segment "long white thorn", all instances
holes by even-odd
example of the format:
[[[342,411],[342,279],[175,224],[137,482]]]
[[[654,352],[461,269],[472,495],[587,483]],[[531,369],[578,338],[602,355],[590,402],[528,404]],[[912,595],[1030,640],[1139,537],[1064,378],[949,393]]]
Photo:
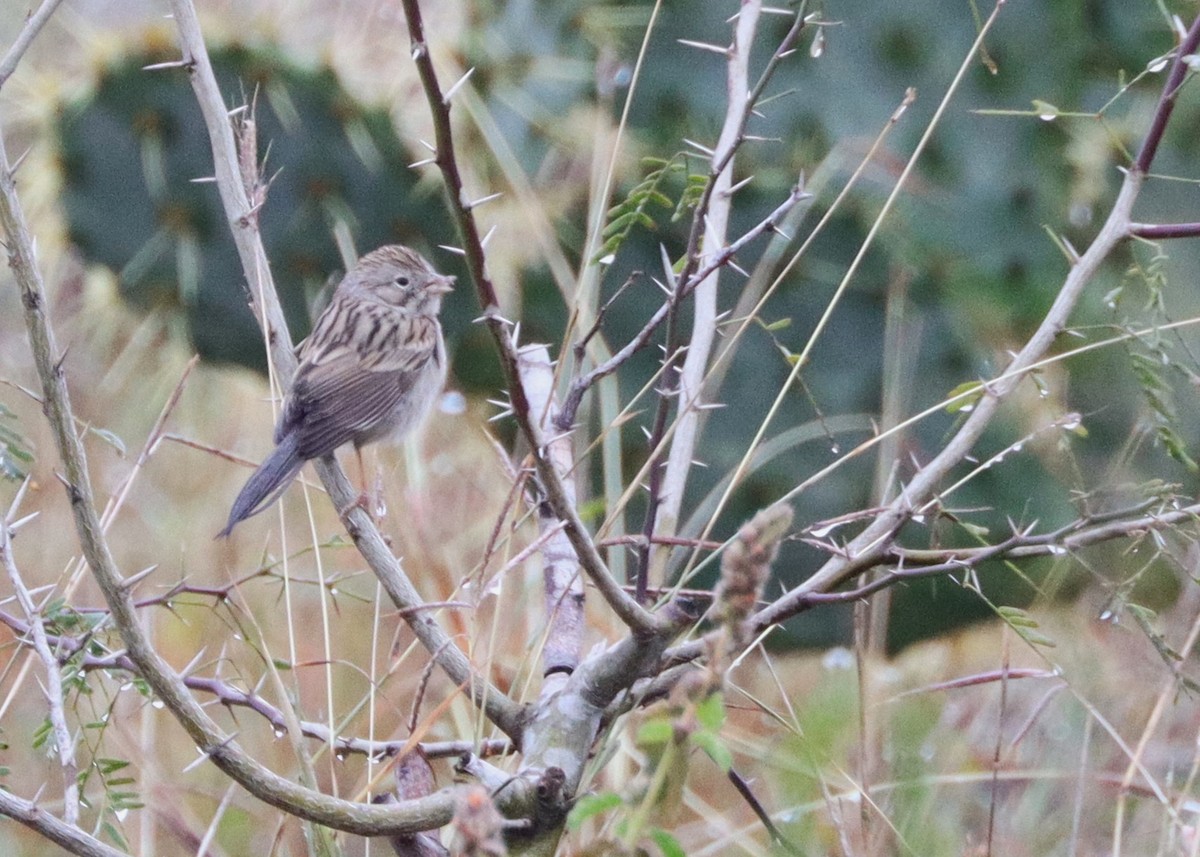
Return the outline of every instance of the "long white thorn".
[[[467,72],[444,93],[443,98],[443,104],[448,105],[454,95],[469,79],[473,74],[476,67],[471,67]]]

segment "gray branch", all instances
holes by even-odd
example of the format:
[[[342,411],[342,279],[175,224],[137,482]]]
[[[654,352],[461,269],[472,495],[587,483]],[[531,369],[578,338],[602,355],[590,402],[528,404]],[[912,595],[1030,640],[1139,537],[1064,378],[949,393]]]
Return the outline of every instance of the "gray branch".
[[[46,693],[49,719],[51,724],[64,783],[64,821],[70,825],[78,825],[80,804],[77,776],[78,772],[74,754],[74,740],[66,721],[61,671],[59,663],[50,647],[41,613],[35,605],[18,569],[13,552],[11,527],[21,498],[29,483],[28,478],[19,492],[6,519],[0,522],[0,560],[14,589],[17,600],[26,616],[33,640],[33,647],[45,670],[47,683]]]
[[[60,478],[67,491],[82,552],[106,602],[131,659],[159,699],[183,727],[202,754],[259,799],[285,811],[321,824],[367,836],[414,832],[442,825],[453,815],[453,796],[445,792],[398,807],[371,806],[336,798],[300,786],[261,765],[207,715],[179,677],[153,647],[142,630],[131,594],[105,539],[96,507],[83,444],[77,434],[60,353],[47,317],[45,291],[17,192],[3,137],[0,132],[0,222],[7,237],[8,262],[20,291],[25,321],[42,390],[44,412],[50,424],[65,473]]]
[[[71,825],[67,824],[39,807],[35,802],[25,800],[0,788],[0,813],[18,822],[70,852],[81,857],[129,857],[128,853],[112,847]]]
[[[184,60],[210,136],[217,186],[260,320],[273,365],[281,385],[287,387],[297,366],[292,342],[275,289],[257,225],[256,206],[249,196],[258,181],[250,177],[258,165],[240,158],[229,115],[212,70],[200,26],[191,0],[172,0]],[[513,740],[518,741],[523,709],[473,669],[467,657],[422,605],[422,599],[395,556],[391,552],[370,515],[357,504],[357,493],[332,455],[314,463],[336,509],[345,509],[343,521],[357,548],[415,634],[454,683],[463,687],[491,720]]]

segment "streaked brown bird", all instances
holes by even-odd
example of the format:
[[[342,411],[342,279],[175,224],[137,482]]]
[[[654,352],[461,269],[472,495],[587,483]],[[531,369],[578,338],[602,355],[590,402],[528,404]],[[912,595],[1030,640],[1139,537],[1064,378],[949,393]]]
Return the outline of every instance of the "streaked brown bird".
[[[453,288],[454,277],[439,274],[421,255],[406,247],[391,244],[365,255],[342,279],[309,336],[299,347],[300,362],[275,430],[276,448],[252,475],[233,503],[227,524],[217,537],[227,537],[239,522],[264,510],[281,495],[305,464],[350,442],[360,449],[365,444],[386,438],[397,439],[421,423],[442,390],[446,375],[446,354],[438,314],[443,296]]]

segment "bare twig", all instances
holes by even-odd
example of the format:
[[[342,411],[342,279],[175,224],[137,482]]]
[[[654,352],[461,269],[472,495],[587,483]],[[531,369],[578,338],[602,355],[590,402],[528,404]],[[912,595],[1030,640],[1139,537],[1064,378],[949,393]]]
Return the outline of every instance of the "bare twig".
[[[496,342],[514,416],[522,433],[530,443],[536,468],[551,509],[564,526],[564,530],[584,570],[605,599],[625,624],[639,635],[661,634],[664,625],[622,590],[610,573],[572,503],[548,453],[546,443],[526,394],[518,367],[518,349],[508,322],[500,315],[496,291],[486,271],[483,249],[474,215],[466,201],[454,143],[448,103],[439,84],[426,39],[418,0],[402,0],[412,45],[412,54],[433,119],[436,145],[435,159],[445,182],[449,208],[458,228],[463,245],[461,249],[483,310],[483,319]]]
[[[33,638],[33,647],[45,670],[47,685],[45,690],[49,720],[51,724],[64,784],[64,800],[63,819],[67,825],[78,825],[80,805],[76,763],[74,753],[74,741],[65,717],[61,668],[49,645],[43,619],[20,575],[14,556],[10,530],[20,499],[29,483],[27,478],[7,517],[0,522],[0,560],[13,587],[17,600],[26,616]]]
[[[714,271],[696,285],[693,301],[692,331],[677,382],[676,426],[658,496],[649,497],[648,509],[657,510],[658,524],[651,520],[644,532],[648,539],[659,533],[669,536],[675,535],[687,477],[692,472],[698,434],[700,398],[716,331],[718,271]],[[728,56],[726,87],[727,110],[713,158],[708,206],[697,208],[688,253],[697,256],[696,263],[685,263],[685,269],[700,266],[700,255],[714,255],[725,243],[732,202],[734,155],[744,142],[747,122],[755,103],[749,88],[749,60],[763,3],[751,0],[741,3]],[[650,581],[660,586],[670,548],[660,547],[648,553],[638,569],[639,594]],[[804,22],[799,14],[784,43],[788,51]],[[702,244],[695,240],[700,222],[704,224]],[[661,399],[658,407],[665,408],[668,400]]]
[[[727,776],[731,783],[751,808],[768,833],[776,847],[788,854],[797,855],[804,853],[784,836],[761,803],[754,794],[749,782],[735,770],[731,768],[727,771]]]
[[[1187,58],[1195,54],[1200,46],[1200,17],[1196,17],[1178,47],[1149,128],[1133,165],[1133,171],[1145,176],[1149,171],[1175,106],[1177,96],[1187,77],[1190,67]]]
[[[854,589],[832,592],[811,592],[797,600],[796,606],[802,610],[820,603],[851,603],[904,580],[949,574],[976,568],[986,561],[1003,558],[1009,559],[1062,555],[1090,545],[1156,530],[1172,528],[1186,522],[1195,522],[1200,515],[1200,504],[1194,504],[1184,508],[1097,524],[1087,518],[1077,520],[1052,533],[1037,535],[1019,533],[1000,543],[986,547],[922,551],[892,547],[884,554],[886,561],[896,563],[895,569],[886,572],[879,578]]]
[[[562,674],[574,671],[582,654],[584,623],[583,611],[585,594],[578,559],[558,520],[544,504],[538,502],[538,524],[541,535],[547,632],[542,654],[544,676],[560,675],[558,679],[544,681],[542,695],[554,692]],[[553,399],[554,374],[548,351],[544,346],[528,346],[520,352],[520,369],[534,414],[543,427],[552,425],[557,409]],[[575,505],[574,478],[572,472],[573,459],[569,435],[560,435],[548,443],[548,453],[561,477],[571,505]]]
[[[856,602],[882,590],[907,581],[968,571],[988,561],[1046,556],[1061,556],[1095,544],[1157,531],[1168,531],[1186,523],[1200,521],[1200,502],[1177,508],[1170,507],[1146,512],[1155,501],[1146,501],[1132,508],[1082,517],[1048,533],[1018,532],[997,544],[972,548],[953,548],[930,550],[913,550],[890,545],[874,556],[874,562],[846,562],[847,578],[890,564],[878,577],[852,589],[832,591],[810,590],[801,594],[794,591],[760,610],[751,620],[753,633],[760,634],[773,625],[820,605]],[[689,661],[706,654],[707,644],[700,640],[693,640],[670,649],[665,657],[674,664]],[[835,554],[844,562],[849,549],[818,542],[810,542]]]
[[[1129,236],[1150,240],[1200,237],[1200,222],[1189,222],[1191,223],[1157,224],[1131,223],[1129,229]]]
[[[60,4],[62,0],[43,0],[38,9],[27,17],[25,24],[12,45],[0,61],[0,88],[11,77],[25,52]]]

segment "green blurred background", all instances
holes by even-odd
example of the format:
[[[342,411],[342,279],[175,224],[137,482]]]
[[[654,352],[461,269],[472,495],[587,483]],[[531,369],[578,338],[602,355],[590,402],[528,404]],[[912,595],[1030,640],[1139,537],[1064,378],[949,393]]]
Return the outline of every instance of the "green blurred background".
[[[1012,0],[985,42],[987,61],[974,60],[915,172],[771,429],[785,451],[750,477],[712,530],[716,538],[869,435],[887,389],[895,389],[904,415],[935,405],[961,383],[995,374],[1040,321],[1069,266],[1055,234],[1082,252],[1107,213],[1124,164],[1142,136],[1165,74],[1151,73],[1113,97],[1174,44],[1166,11],[1195,14],[1195,3],[1135,0],[1053,3]],[[735,466],[791,368],[783,352],[801,349],[977,34],[978,20],[967,0],[915,0],[887,4],[836,2],[809,5],[819,18],[768,90],[775,98],[749,128],[758,137],[738,154],[737,177],[756,176],[738,195],[729,235],[739,235],[776,207],[801,172],[816,196],[793,229],[799,244],[912,86],[919,93],[875,164],[765,309],[764,322],[791,320],[787,327],[751,330],[725,379],[699,449],[708,468],[694,472],[684,516]],[[261,369],[265,360],[213,185],[190,181],[212,173],[200,116],[184,74],[140,69],[175,57],[173,47],[131,34],[88,94],[65,102],[55,118],[69,235],[87,259],[118,272],[121,295],[135,308],[169,314],[203,358]],[[263,39],[212,47],[228,100],[257,96],[260,147],[274,181],[260,221],[295,336],[303,335],[327,277],[341,265],[332,230],[343,223],[360,252],[390,240],[414,243],[456,274],[454,259],[434,247],[456,243],[436,180],[406,165],[425,156],[394,104],[358,99],[321,60]],[[1197,442],[1195,337],[1186,331],[1092,352],[1046,372],[991,428],[978,449],[981,461],[1032,434],[1025,448],[972,479],[946,503],[1001,539],[1014,521],[1050,528],[1074,518],[1080,494],[1138,495],[1130,486],[1158,479],[1196,490],[1187,454]],[[488,117],[541,198],[568,257],[578,264],[583,245],[588,183],[586,115],[599,109],[616,121],[652,4],[518,1],[472,4],[457,29],[455,59],[476,72],[471,82]],[[722,58],[678,43],[680,39],[726,44],[731,3],[664,2],[635,94],[626,146],[631,154],[671,158],[687,138],[713,144],[724,112]],[[1162,260],[1149,245],[1125,247],[1088,291],[1072,323],[1088,339],[1197,314],[1197,241],[1176,241]],[[1191,181],[1154,180],[1146,188],[1136,217],[1145,220],[1196,220],[1200,115],[1191,86],[1184,93],[1154,172]],[[1039,590],[1066,597],[1089,585],[1120,591],[1123,574],[1097,572],[1116,549],[1100,548],[1086,567],[1068,559],[1025,566],[1026,580],[1002,567],[981,576],[994,600],[1024,604]],[[892,646],[989,613],[977,596],[946,580],[895,590]],[[527,340],[560,343],[568,313],[544,263],[526,254],[502,282]],[[461,287],[446,304],[456,385],[482,398],[496,395],[499,375],[470,290]],[[796,499],[797,521],[807,525],[877,503],[874,459],[864,455]],[[660,243],[678,258],[688,226],[663,210],[652,229],[634,229],[603,280],[608,295],[633,271],[658,271]],[[958,417],[944,412],[906,432],[894,455],[901,480],[938,450]],[[618,347],[660,303],[660,293],[645,279],[615,301],[603,332]],[[848,611],[824,610],[795,620],[780,639],[811,646],[848,638]],[[506,190],[487,137],[465,122],[460,155],[492,189]],[[798,541],[785,548],[777,585],[793,585],[817,567],[824,554]],[[641,430],[653,413],[645,408],[621,435],[630,477],[647,454]],[[622,397],[634,396],[656,369],[657,350],[645,349],[621,377]],[[907,534],[912,545],[970,543],[966,533],[946,522]],[[754,60],[759,69],[790,23],[786,16],[765,16]],[[1139,577],[1142,600],[1162,604],[1174,594],[1168,574]],[[622,159],[615,202],[645,175],[637,156]],[[1068,412],[1082,413],[1086,436],[1045,428]],[[722,306],[735,305],[742,280],[724,275]],[[895,312],[893,350],[883,347],[889,295]],[[761,241],[738,258],[750,270],[766,245]],[[629,526],[641,526],[640,497],[630,508]],[[495,240],[521,244],[520,226]]]

